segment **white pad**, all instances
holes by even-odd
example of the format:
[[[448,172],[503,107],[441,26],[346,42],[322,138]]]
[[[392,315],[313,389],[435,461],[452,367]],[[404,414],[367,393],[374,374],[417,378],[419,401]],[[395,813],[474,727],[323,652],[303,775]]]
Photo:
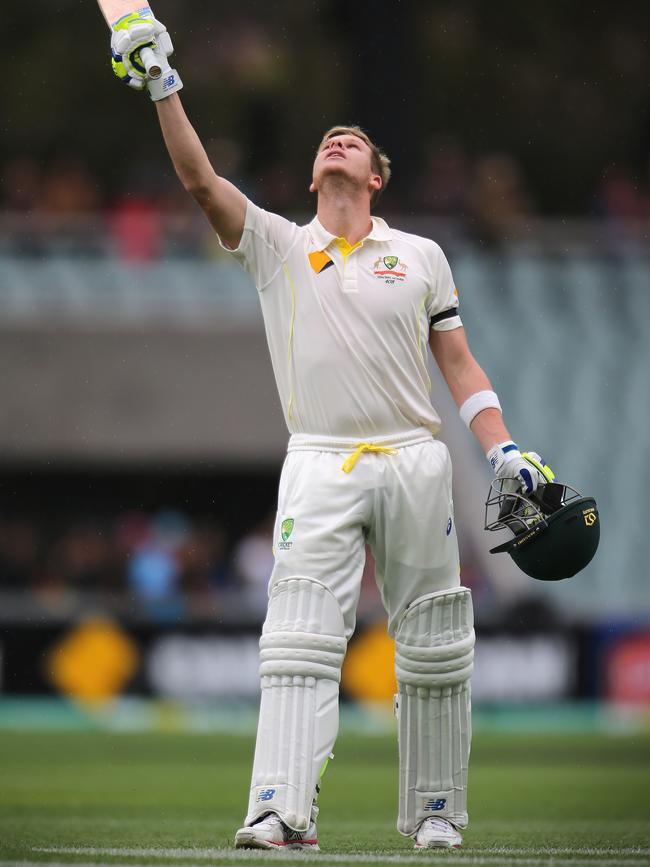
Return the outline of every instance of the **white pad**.
[[[297,831],[305,831],[308,827],[321,769],[331,752],[338,730],[338,696],[341,667],[346,647],[345,629],[342,612],[333,594],[321,582],[305,577],[291,577],[278,580],[271,590],[268,611],[260,643],[261,706],[248,812],[245,824],[250,825],[267,812],[276,812],[289,827]]]
[[[423,820],[429,817],[442,816],[461,828],[467,826],[467,776],[471,735],[470,678],[473,666],[474,636],[471,595],[468,589],[462,587],[423,596],[412,603],[403,615],[396,632],[396,673],[398,684],[396,707],[398,720],[400,780],[398,830],[406,836],[413,835]]]

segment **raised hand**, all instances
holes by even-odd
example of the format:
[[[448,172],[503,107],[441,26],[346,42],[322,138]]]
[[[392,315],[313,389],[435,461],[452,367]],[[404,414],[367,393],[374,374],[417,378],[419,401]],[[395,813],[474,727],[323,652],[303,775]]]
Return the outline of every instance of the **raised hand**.
[[[148,89],[152,100],[157,101],[181,89],[183,85],[177,71],[171,68],[168,59],[173,52],[172,40],[163,24],[154,18],[133,13],[121,19],[114,28],[111,40],[112,58],[112,67],[115,74],[123,83],[136,90]],[[158,73],[154,79],[148,72],[147,67],[151,71],[152,63],[146,63],[143,57],[147,49],[153,52]]]

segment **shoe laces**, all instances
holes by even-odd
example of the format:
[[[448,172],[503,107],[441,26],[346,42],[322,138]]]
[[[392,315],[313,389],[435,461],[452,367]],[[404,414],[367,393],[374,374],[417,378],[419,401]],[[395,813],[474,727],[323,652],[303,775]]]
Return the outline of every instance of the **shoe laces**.
[[[281,819],[277,813],[271,812],[261,817],[254,823],[255,825],[264,823],[269,825],[284,824]]]
[[[442,817],[428,817],[423,823],[433,828],[446,831],[453,830],[453,827],[450,822]]]

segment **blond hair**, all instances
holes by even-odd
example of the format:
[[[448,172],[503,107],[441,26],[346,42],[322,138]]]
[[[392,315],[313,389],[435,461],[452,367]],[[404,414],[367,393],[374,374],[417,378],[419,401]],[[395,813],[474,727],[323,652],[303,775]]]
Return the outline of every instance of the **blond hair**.
[[[371,206],[375,205],[388,183],[391,176],[390,159],[368,136],[363,129],[355,125],[350,126],[335,126],[329,129],[323,136],[318,149],[319,152],[324,143],[335,136],[342,135],[354,135],[366,143],[371,151],[371,166],[373,173],[379,175],[382,180],[382,186],[377,190],[373,191],[370,201]]]

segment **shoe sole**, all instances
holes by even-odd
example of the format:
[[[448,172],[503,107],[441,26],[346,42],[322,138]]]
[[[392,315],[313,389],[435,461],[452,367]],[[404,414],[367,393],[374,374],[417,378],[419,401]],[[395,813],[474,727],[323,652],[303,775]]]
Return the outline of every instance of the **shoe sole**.
[[[461,843],[454,844],[443,842],[433,843],[426,845],[414,844],[414,849],[417,850],[442,849],[460,849],[462,845]]]
[[[235,834],[235,848],[248,849],[273,850],[280,849],[320,851],[317,840],[312,840],[300,842],[290,841],[280,843],[276,843],[259,839],[252,830],[246,829],[242,829]]]

